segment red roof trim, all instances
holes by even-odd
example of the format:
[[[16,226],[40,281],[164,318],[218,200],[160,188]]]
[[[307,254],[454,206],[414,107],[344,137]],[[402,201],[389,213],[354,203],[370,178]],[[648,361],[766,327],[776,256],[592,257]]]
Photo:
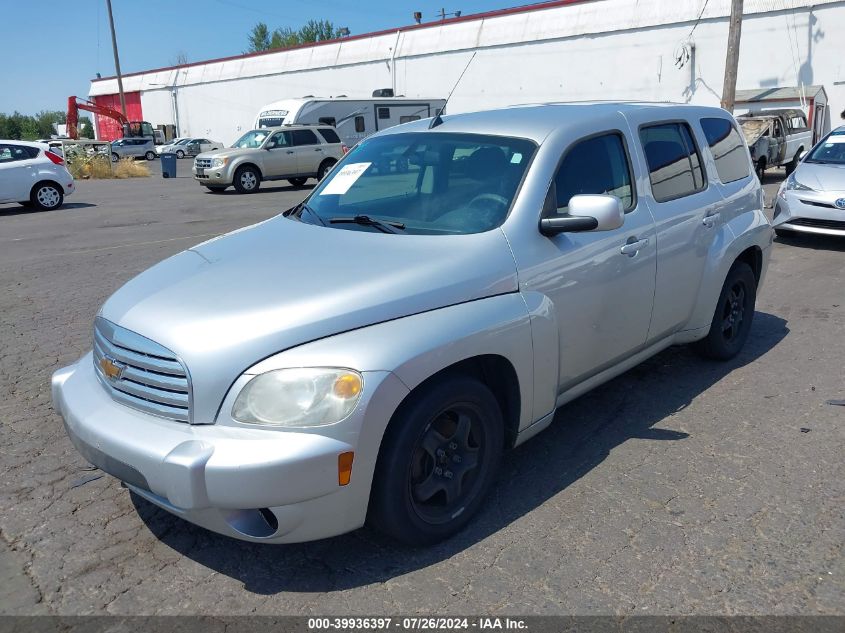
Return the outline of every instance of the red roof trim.
[[[549,0],[549,1],[466,15],[433,22],[403,26],[384,30],[317,42],[297,45],[283,49],[277,49],[224,57],[178,65],[162,67],[148,70],[122,74],[123,78],[196,66],[248,58],[277,53],[284,51],[315,47],[325,45],[380,36],[395,33],[399,31],[410,31],[437,27],[447,24],[453,24],[509,15],[549,9],[569,5],[587,3],[595,0]],[[115,79],[115,76],[91,79],[92,83]]]

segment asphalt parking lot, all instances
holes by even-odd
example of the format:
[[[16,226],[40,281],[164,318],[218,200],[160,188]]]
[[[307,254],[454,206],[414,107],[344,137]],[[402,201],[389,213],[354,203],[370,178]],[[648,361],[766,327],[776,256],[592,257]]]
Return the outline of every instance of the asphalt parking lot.
[[[269,217],[299,201],[309,189],[268,182],[257,195],[209,194],[185,176],[171,181],[157,177],[127,181],[81,181],[64,209],[40,214],[10,204],[0,208],[0,613],[258,614],[829,614],[845,612],[845,408],[825,401],[845,398],[845,240],[807,237],[776,242],[750,339],[741,356],[726,364],[702,361],[685,348],[672,348],[560,410],[551,429],[507,455],[489,501],[469,529],[449,542],[422,551],[400,547],[368,529],[326,541],[290,546],[257,546],[213,534],[175,518],[130,495],[116,480],[90,469],[72,447],[50,405],[49,378],[55,369],[74,361],[90,348],[92,318],[105,298],[133,275],[170,255],[213,236]],[[767,198],[773,197],[779,176],[767,176]],[[180,172],[188,173],[190,161],[179,161]]]

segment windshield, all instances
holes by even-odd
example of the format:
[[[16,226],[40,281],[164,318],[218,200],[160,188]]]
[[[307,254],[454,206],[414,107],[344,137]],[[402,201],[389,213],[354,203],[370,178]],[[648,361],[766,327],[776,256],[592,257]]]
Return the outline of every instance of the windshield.
[[[270,132],[265,130],[254,130],[249,132],[248,132],[238,139],[232,146],[234,148],[259,148],[267,137]]]
[[[401,225],[401,232],[412,234],[466,234],[487,231],[499,226],[507,216],[518,188],[537,146],[531,140],[472,134],[421,132],[388,135],[362,141],[326,177],[307,200],[308,209],[325,224],[339,229],[373,231],[379,228],[360,222],[331,222],[361,216]],[[313,219],[310,214],[301,216],[306,222]]]
[[[174,144],[177,145],[184,145],[190,142],[192,140],[189,138],[185,138]]]
[[[845,134],[839,133],[834,133],[829,136],[816,147],[810,154],[805,161],[811,163],[821,163],[845,165]]]

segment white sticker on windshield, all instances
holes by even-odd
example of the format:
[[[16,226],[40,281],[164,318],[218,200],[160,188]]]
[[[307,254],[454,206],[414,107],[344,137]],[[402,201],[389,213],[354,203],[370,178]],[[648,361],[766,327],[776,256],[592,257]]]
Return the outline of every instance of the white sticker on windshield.
[[[521,153],[515,152],[512,156],[510,162],[512,164],[520,164],[522,160],[522,156],[523,157]]]
[[[331,180],[320,193],[320,195],[344,195],[360,177],[372,163],[367,162],[365,163],[354,163],[345,165],[340,171],[333,175]]]

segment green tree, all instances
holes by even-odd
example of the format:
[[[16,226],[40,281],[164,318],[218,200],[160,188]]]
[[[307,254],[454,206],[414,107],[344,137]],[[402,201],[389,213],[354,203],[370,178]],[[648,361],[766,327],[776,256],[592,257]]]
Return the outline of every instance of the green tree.
[[[248,38],[249,48],[247,52],[257,52],[267,50],[270,48],[271,38],[270,32],[266,24],[262,22],[258,22],[249,33]]]
[[[334,39],[340,36],[339,32],[329,20],[310,20],[297,31],[287,27],[276,28],[271,32],[265,23],[259,22],[254,26],[248,35],[249,52],[257,52],[275,49],[286,48],[302,44]]]
[[[94,139],[94,132],[93,125],[90,119],[85,117],[79,119],[78,133],[80,138]]]

